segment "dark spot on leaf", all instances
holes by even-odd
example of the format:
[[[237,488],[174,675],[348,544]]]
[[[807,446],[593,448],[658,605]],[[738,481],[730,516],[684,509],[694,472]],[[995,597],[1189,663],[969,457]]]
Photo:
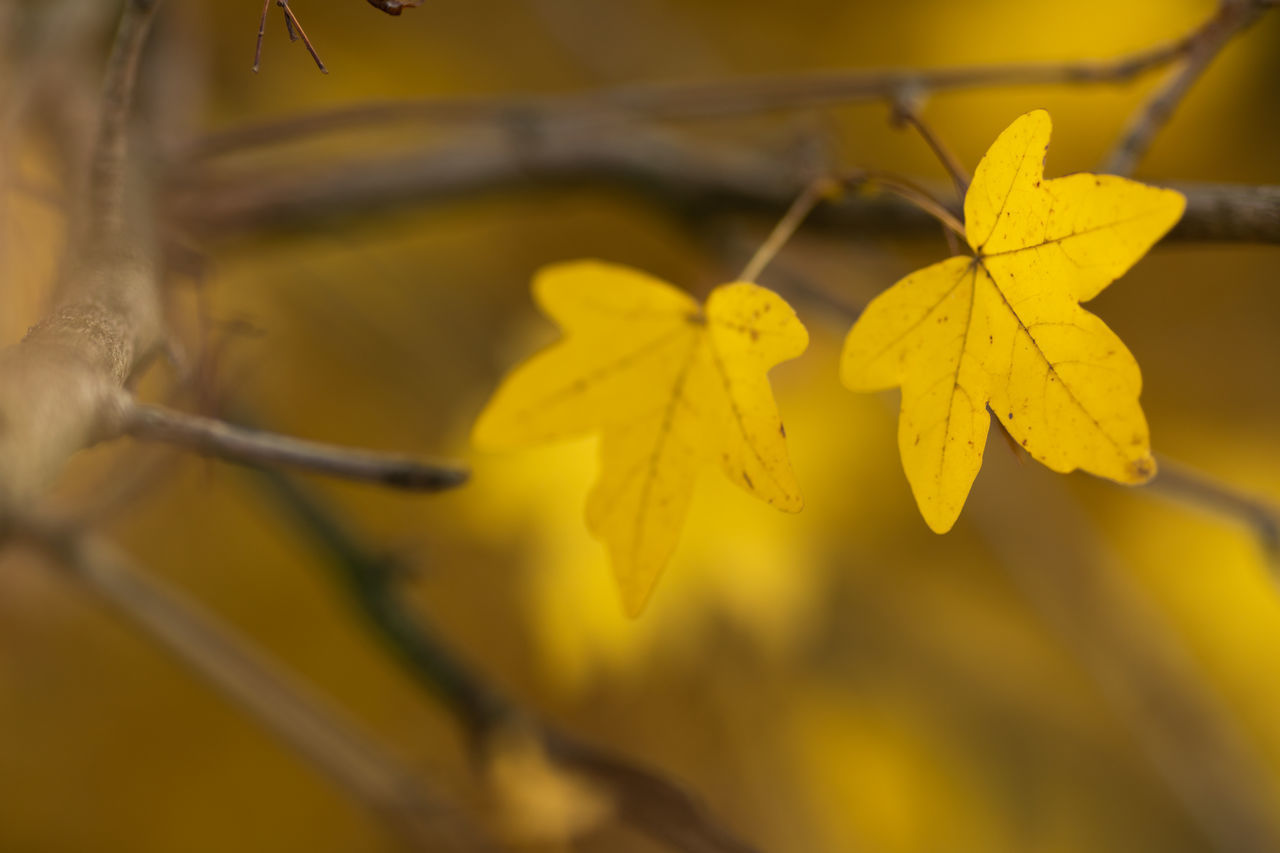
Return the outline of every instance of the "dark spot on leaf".
[[[746,484],[750,488],[754,488],[753,482],[749,475],[746,471],[743,471],[743,478]]]
[[[749,329],[749,334],[753,342],[759,340],[759,332],[756,328]]]
[[[779,429],[780,435],[784,438],[786,438],[786,433],[785,426],[780,422]]]
[[[1008,420],[1013,420],[1014,418],[1014,414],[1010,411],[1007,416]]]

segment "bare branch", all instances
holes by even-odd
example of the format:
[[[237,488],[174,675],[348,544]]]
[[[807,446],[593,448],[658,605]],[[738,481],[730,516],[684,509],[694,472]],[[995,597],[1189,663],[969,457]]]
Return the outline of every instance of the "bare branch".
[[[69,576],[193,671],[366,806],[383,816],[398,834],[416,849],[440,849],[435,846],[447,841],[452,849],[460,849],[460,816],[387,753],[384,748],[293,675],[266,658],[198,604],[140,570],[108,543],[47,522],[25,518],[10,531],[17,539],[33,543],[62,563]]]
[[[264,0],[256,43],[253,66],[252,70],[255,74],[259,72],[261,65],[261,59],[267,19],[272,0]]]
[[[102,99],[102,112],[90,172],[85,225],[91,246],[98,247],[121,238],[126,207],[125,195],[128,124],[141,54],[159,0],[126,0],[107,68]]]
[[[1218,14],[1192,37],[1182,62],[1149,100],[1134,114],[1121,138],[1102,166],[1102,171],[1125,176],[1132,174],[1137,164],[1187,93],[1227,44],[1257,21],[1263,13],[1277,5],[1276,0],[1220,0]]]
[[[119,430],[136,438],[175,444],[208,456],[215,456],[234,463],[259,467],[286,466],[340,478],[411,491],[438,491],[456,487],[466,482],[469,473],[462,467],[362,449],[340,447],[236,426],[223,421],[136,402],[125,395],[119,400],[122,411]]]
[[[1260,497],[1252,495],[1230,486],[1206,474],[1181,463],[1162,456],[1158,458],[1158,472],[1155,478],[1143,487],[1144,491],[1165,496],[1191,506],[1236,520],[1253,531],[1274,569],[1280,574],[1280,508]]]
[[[172,188],[173,215],[197,231],[213,237],[278,230],[297,230],[338,221],[359,221],[371,214],[497,192],[584,185],[623,189],[679,214],[697,216],[715,212],[752,212],[777,220],[807,186],[810,176],[779,163],[776,155],[711,144],[674,133],[627,125],[618,128],[567,126],[528,115],[523,139],[476,139],[399,158],[358,159],[306,169],[274,167],[234,175],[209,167],[193,170],[189,184]],[[1173,241],[1280,243],[1280,187],[1213,184],[1171,184],[1188,196],[1187,213],[1166,239]],[[849,198],[823,206],[815,215],[812,223],[845,232],[936,235],[936,222],[913,206],[890,199]]]
[[[261,67],[261,59],[267,19],[272,2],[281,9],[290,42],[295,42],[301,39],[306,49],[321,72],[327,74],[328,70],[306,33],[289,4],[289,0],[264,0],[257,36],[252,71],[257,74]]]
[[[456,124],[502,124],[525,114],[548,115],[563,119],[610,118],[696,119],[814,108],[868,100],[893,100],[905,91],[924,93],[1007,86],[1120,84],[1164,66],[1184,55],[1211,21],[1181,39],[1116,59],[1058,63],[1005,64],[935,69],[856,70],[759,77],[739,77],[720,81],[638,84],[565,95],[452,98],[358,104],[321,113],[286,118],[212,134],[197,141],[187,155],[193,159],[233,153],[240,150],[287,142],[326,132],[405,123]]]
[[[92,159],[88,199],[71,231],[82,238],[73,242],[65,262],[51,314],[34,326],[22,342],[0,353],[0,514],[39,491],[60,472],[68,456],[99,439],[113,413],[113,397],[129,376],[144,363],[160,339],[161,318],[152,243],[148,231],[151,215],[125,216],[128,199],[126,173],[128,115],[141,48],[158,0],[127,0],[107,70],[102,119]]]
[[[674,783],[656,773],[555,730],[508,700],[463,662],[445,642],[436,636],[424,618],[402,600],[396,581],[407,573],[391,559],[368,548],[313,496],[278,471],[264,471],[264,484],[310,540],[323,549],[357,607],[410,673],[452,713],[476,746],[483,746],[491,738],[518,724],[541,740],[549,756],[568,769],[584,775],[610,797],[620,818],[633,830],[685,853],[751,853],[755,849],[716,821],[697,800]]]
[[[281,8],[285,17],[286,27],[292,42],[301,39],[306,49],[321,72],[327,74],[328,70],[304,30],[301,24],[289,5],[288,0],[276,0],[277,5]]]
[[[959,198],[963,200],[968,188],[970,179],[967,171],[950,149],[924,120],[920,113],[920,109],[906,97],[900,97],[894,100],[892,107],[892,120],[900,126],[908,125],[915,129],[951,178]]]

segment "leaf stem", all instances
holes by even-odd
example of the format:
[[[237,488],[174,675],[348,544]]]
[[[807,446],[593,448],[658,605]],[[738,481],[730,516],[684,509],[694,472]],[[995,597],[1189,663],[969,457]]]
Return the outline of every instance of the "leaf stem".
[[[819,203],[836,195],[842,188],[842,180],[828,176],[823,176],[811,182],[799,195],[749,261],[738,278],[739,282],[754,282],[795,233],[804,220]]]
[[[850,177],[847,182],[851,185],[862,184],[873,184],[891,192],[936,219],[949,231],[964,241],[966,237],[963,223],[948,207],[931,193],[909,179],[888,173],[873,171],[864,171]]]
[[[846,190],[872,184],[894,193],[939,221],[947,230],[948,236],[957,235],[962,242],[965,238],[964,225],[943,203],[926,190],[909,180],[889,173],[866,170],[859,170],[845,175],[824,176],[810,182],[792,204],[751,258],[738,277],[738,281],[754,283],[768,265],[778,254],[795,233],[806,218],[821,202],[833,199]],[[949,243],[955,252],[955,242],[949,239]]]
[[[920,109],[904,95],[894,99],[892,106],[892,122],[898,126],[908,125],[915,129],[951,178],[960,199],[964,199],[971,178],[963,165],[950,149],[925,121],[920,113]]]

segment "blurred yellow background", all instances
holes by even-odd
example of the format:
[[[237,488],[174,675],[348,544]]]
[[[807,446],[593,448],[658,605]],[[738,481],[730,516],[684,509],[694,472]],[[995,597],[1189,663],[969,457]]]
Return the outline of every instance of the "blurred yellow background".
[[[851,316],[787,292],[814,339],[809,352],[771,374],[808,508],[797,517],[779,514],[707,471],[676,556],[642,619],[625,619],[602,550],[581,524],[596,457],[592,440],[516,454],[478,456],[465,443],[472,421],[504,372],[554,335],[527,294],[532,271],[552,261],[591,256],[635,265],[700,293],[729,277],[769,226],[754,216],[691,224],[619,192],[584,188],[496,193],[272,234],[196,243],[208,255],[204,279],[173,284],[174,323],[193,352],[221,341],[209,386],[275,429],[315,439],[468,460],[473,482],[459,491],[424,498],[315,481],[368,540],[416,565],[410,598],[478,671],[568,730],[653,766],[697,792],[725,823],[766,851],[1262,851],[1280,844],[1280,600],[1262,548],[1246,526],[1154,495],[1018,461],[994,435],[972,498],[954,533],[938,538],[920,520],[896,456],[896,395],[854,396],[837,383],[837,353]],[[1214,12],[1206,0],[854,3],[673,0],[427,2],[394,19],[357,0],[294,0],[292,6],[331,72],[323,76],[271,15],[259,75],[250,72],[260,4],[167,0],[142,74],[153,100],[177,91],[185,137],[339,105],[412,97],[565,92],[605,85],[823,69],[910,67],[1120,56],[1183,35]],[[0,851],[340,851],[397,849],[382,823],[196,679],[34,560],[0,556]],[[451,719],[397,667],[251,473],[182,457],[152,489],[110,517],[104,529],[143,564],[192,594],[310,681],[437,787],[486,814],[486,795]],[[1280,503],[1280,254],[1274,246],[1162,245],[1091,305],[1139,358],[1155,450],[1242,490]],[[1280,14],[1272,14],[1230,46],[1183,103],[1138,170],[1143,179],[1280,183]],[[1048,175],[1094,168],[1161,73],[1124,85],[1000,88],[934,95],[923,114],[970,169],[1009,120],[1041,106],[1055,118]],[[916,136],[891,127],[882,102],[819,111],[694,123],[693,133],[779,153],[818,133],[841,164],[897,171],[943,187],[945,175]],[[761,283],[784,289],[785,275],[807,278],[852,307],[948,251],[944,241],[801,233]],[[62,238],[56,208],[9,189],[4,214],[0,328],[8,345],[38,316]],[[449,132],[412,127],[245,155],[242,168],[314,166],[431,145]],[[59,493],[72,506],[138,452],[123,442],[79,458]],[[606,823],[571,842],[525,838],[517,849],[658,850]],[[16,145],[10,169],[32,185],[59,180],[39,146]],[[175,372],[160,365],[146,388],[159,394]],[[744,245],[725,254],[708,233]],[[10,71],[33,59],[13,49]]]

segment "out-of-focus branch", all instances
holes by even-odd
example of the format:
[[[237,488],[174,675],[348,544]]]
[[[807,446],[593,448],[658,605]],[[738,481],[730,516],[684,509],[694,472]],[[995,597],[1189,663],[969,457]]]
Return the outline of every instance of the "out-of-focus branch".
[[[278,230],[294,230],[360,219],[376,213],[498,192],[586,185],[628,190],[651,202],[691,218],[715,212],[753,212],[777,220],[815,176],[799,168],[789,169],[775,155],[707,143],[675,133],[640,127],[567,126],[531,117],[509,138],[487,136],[399,158],[362,159],[291,171],[281,167],[235,173],[210,167],[192,174],[188,183],[172,188],[173,214],[194,229],[213,237]],[[1172,184],[1189,198],[1186,213],[1167,241],[1280,243],[1280,186]],[[852,234],[936,235],[937,223],[914,206],[892,198],[855,196],[824,206],[810,221]]]
[[[1262,498],[1231,487],[1208,475],[1188,466],[1161,456],[1158,460],[1158,475],[1143,487],[1145,491],[1164,496],[1195,508],[1239,521],[1252,530],[1274,570],[1280,573],[1280,508]]]
[[[401,15],[404,9],[419,7],[424,0],[368,0],[368,2],[376,8],[390,15],[397,16]]]
[[[913,103],[911,98],[903,96],[892,104],[891,120],[895,125],[912,127],[921,137],[951,179],[960,199],[965,197],[971,178],[963,165],[941,138],[923,118],[917,105]]]
[[[59,473],[68,457],[96,440],[108,425],[115,393],[151,354],[160,338],[161,323],[149,213],[132,203],[145,194],[130,191],[126,145],[128,114],[141,48],[159,0],[127,0],[106,73],[102,117],[93,155],[86,203],[75,211],[70,233],[76,235],[63,266],[52,313],[36,324],[21,343],[0,352],[0,516],[39,491]]]
[[[108,543],[48,521],[26,518],[13,521],[7,533],[15,540],[33,544],[59,561],[70,577],[225,696],[362,803],[383,817],[397,834],[414,849],[484,850],[458,810],[448,805],[359,728],[290,673],[263,656],[195,602],[140,570]]]
[[[1268,10],[1277,6],[1277,0],[1220,0],[1218,12],[1188,43],[1180,64],[1170,75],[1168,79],[1132,116],[1121,138],[1104,163],[1101,171],[1121,175],[1130,175],[1139,161],[1189,90],[1228,43],[1251,26]]]
[[[84,226],[92,249],[100,250],[123,239],[126,199],[128,126],[140,58],[159,0],[127,0],[108,61],[102,98],[100,124],[91,162]]]
[[[1139,586],[1132,581],[1120,560],[1106,548],[1090,521],[1069,496],[1055,473],[1019,470],[1007,454],[988,454],[984,476],[971,496],[968,513],[995,556],[1075,657],[1190,816],[1198,823],[1212,849],[1237,853],[1266,853],[1280,846],[1280,823],[1270,797],[1266,771],[1256,749],[1245,740],[1238,724],[1197,670],[1194,660]]]
[[[466,481],[469,472],[460,466],[426,461],[412,457],[320,443],[241,427],[216,419],[179,412],[158,406],[137,403],[126,395],[121,395],[121,431],[136,438],[174,444],[208,456],[215,456],[231,462],[258,467],[286,466],[340,478],[411,491],[439,491],[459,486]]]
[[[322,549],[351,598],[374,630],[411,674],[453,714],[479,750],[514,726],[532,734],[557,765],[588,780],[609,798],[618,817],[635,831],[685,853],[750,853],[754,849],[709,815],[700,803],[674,783],[649,770],[557,731],[507,699],[471,668],[432,630],[425,618],[402,600],[397,581],[408,574],[392,560],[370,549],[315,497],[279,471],[264,471],[264,486],[294,521],[304,535]]]
[[[589,118],[695,119],[821,107],[866,100],[895,99],[905,92],[920,94],[969,89],[1014,86],[1124,83],[1184,56],[1216,22],[1216,17],[1174,41],[1114,59],[1055,63],[1017,63],[933,69],[831,71],[689,83],[638,84],[564,95],[433,99],[427,100],[360,104],[323,113],[288,118],[211,134],[197,141],[188,155],[194,159],[290,141],[326,132],[409,122],[479,124],[504,123],[528,114],[548,115],[580,121]]]

